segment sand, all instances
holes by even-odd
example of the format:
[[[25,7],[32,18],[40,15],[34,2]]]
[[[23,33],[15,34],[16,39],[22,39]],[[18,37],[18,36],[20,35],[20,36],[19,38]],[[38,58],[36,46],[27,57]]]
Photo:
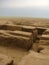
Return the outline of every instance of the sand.
[[[39,53],[32,51],[27,55],[24,57],[23,57],[21,61],[18,65],[49,65],[49,51],[48,53],[49,49],[45,49],[45,51],[44,49],[42,53],[42,51]]]
[[[20,61],[22,58],[23,57],[28,54],[28,52],[20,48],[14,48],[8,47],[0,46],[0,53],[2,53],[2,54],[12,58],[14,61],[14,65],[17,65]]]
[[[13,48],[13,47],[5,47],[5,46],[2,46],[0,45],[0,53],[2,53],[4,55],[11,57],[14,60],[14,65],[49,65],[49,46],[47,45],[47,46],[45,46],[44,45],[42,47],[44,47],[44,49],[40,53],[38,53],[34,51],[32,49],[28,51],[25,50],[17,47],[16,48]],[[12,18],[11,19],[10,18],[9,19],[7,18],[7,19],[4,19],[4,18],[0,19],[0,25],[4,25],[7,24],[7,25],[14,25],[14,27],[16,26],[16,23],[17,25],[29,25],[29,26],[35,26],[35,27],[38,27],[39,26],[39,27],[42,26],[42,27],[48,27],[49,28],[49,19],[36,19],[34,18],[32,19],[32,18],[27,18],[25,19],[25,18],[18,18],[16,19],[16,18]],[[4,35],[6,35],[6,33],[3,31]],[[9,29],[11,30],[11,28],[10,27],[8,28]],[[12,30],[14,30],[14,28],[12,27]],[[18,28],[20,30],[20,28]],[[0,34],[0,35],[2,35]],[[38,22],[38,23],[37,22]],[[4,27],[3,28],[4,28]],[[6,27],[5,28],[6,28]],[[3,29],[2,29],[3,30]]]

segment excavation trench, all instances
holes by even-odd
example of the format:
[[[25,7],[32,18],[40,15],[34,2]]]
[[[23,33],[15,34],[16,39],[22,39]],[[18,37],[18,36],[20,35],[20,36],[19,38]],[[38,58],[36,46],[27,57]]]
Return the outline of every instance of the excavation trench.
[[[30,26],[20,26],[16,25],[18,26],[11,25],[13,26],[9,25],[1,25],[0,28],[0,53],[6,54],[7,55],[13,58],[14,60],[15,65],[16,64],[20,61],[22,57],[28,54],[28,49],[29,51],[32,47],[34,43],[36,43],[37,38],[38,34],[41,35],[42,35],[42,34],[45,30],[46,29],[41,29]],[[41,31],[42,31],[42,32],[41,33]],[[38,39],[38,41],[39,41],[39,40]],[[27,51],[26,52],[26,50],[27,50]]]

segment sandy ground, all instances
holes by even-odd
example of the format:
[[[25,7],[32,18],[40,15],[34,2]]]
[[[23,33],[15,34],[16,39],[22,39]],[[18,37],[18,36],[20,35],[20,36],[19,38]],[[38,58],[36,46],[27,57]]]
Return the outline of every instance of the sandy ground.
[[[20,49],[21,48],[14,48],[8,47],[0,46],[0,53],[4,54],[10,57],[14,60],[14,65],[49,65],[49,46],[41,46],[45,48],[39,53],[36,52],[32,50],[32,49],[28,51]]]
[[[18,65],[49,65],[49,46],[47,47],[45,47],[44,50],[43,49],[40,53],[34,52],[32,49],[29,54],[24,57],[23,57],[21,61]]]
[[[15,65],[49,65],[49,46],[41,46],[45,48],[39,53],[36,52],[32,50],[28,51],[22,50],[24,49],[16,48],[12,48],[8,47],[0,46],[0,53],[1,53],[13,58],[14,62]],[[34,26],[32,25],[39,26],[49,27],[49,19],[16,19],[18,20],[14,19],[11,19],[7,20],[9,19],[6,20],[2,19],[4,20],[0,20],[0,25],[9,24],[13,25],[14,23],[14,25],[19,24],[25,25],[29,25]],[[37,23],[38,21],[38,25]],[[39,23],[39,21],[40,21],[40,22]]]
[[[1,53],[10,57],[14,60],[14,64],[16,65],[20,62],[21,58],[28,54],[28,52],[19,48],[13,49],[15,48],[6,47],[0,46],[0,53]]]

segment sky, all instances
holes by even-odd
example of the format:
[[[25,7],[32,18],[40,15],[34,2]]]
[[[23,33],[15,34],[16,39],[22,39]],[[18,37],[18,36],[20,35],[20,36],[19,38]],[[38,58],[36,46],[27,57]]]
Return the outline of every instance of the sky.
[[[49,9],[49,0],[0,0],[0,16],[25,16],[23,17],[27,16],[28,18],[28,16],[33,17],[48,17],[49,19],[49,11],[48,13]]]
[[[49,0],[0,0],[1,4],[2,2],[1,6],[4,7],[12,8],[25,7],[43,7],[41,8],[45,7],[49,7]]]

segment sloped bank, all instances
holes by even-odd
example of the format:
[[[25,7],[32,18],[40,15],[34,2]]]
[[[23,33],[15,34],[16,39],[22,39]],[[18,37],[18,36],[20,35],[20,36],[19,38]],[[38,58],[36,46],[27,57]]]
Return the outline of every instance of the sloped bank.
[[[22,60],[17,64],[20,65],[49,65],[49,55],[44,55],[46,54],[39,53],[32,51],[31,53],[22,58]]]

